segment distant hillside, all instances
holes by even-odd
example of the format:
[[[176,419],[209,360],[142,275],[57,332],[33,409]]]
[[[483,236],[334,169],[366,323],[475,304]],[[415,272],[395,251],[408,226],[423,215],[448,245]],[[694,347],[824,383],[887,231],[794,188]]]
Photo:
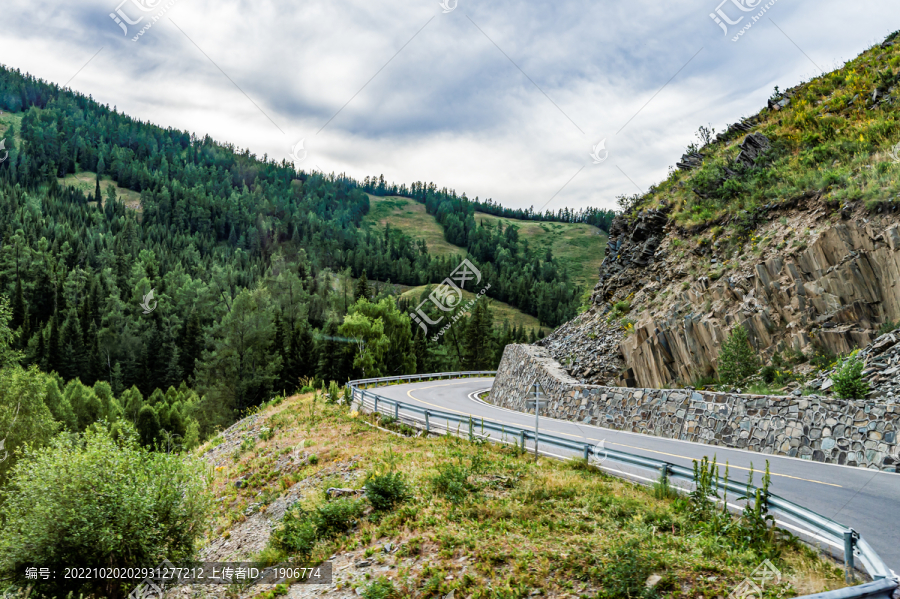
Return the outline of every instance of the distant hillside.
[[[522,220],[496,216],[476,211],[474,215],[475,222],[496,228],[499,222],[505,230],[512,224],[518,229],[519,238],[528,242],[531,249],[544,258],[548,248],[554,259],[566,267],[574,282],[587,289],[596,284],[598,270],[604,258],[608,235],[602,230],[590,224],[546,221]],[[396,196],[379,197],[370,194],[371,210],[363,222],[383,227],[388,223],[411,237],[424,239],[431,254],[442,256],[447,255],[466,256],[466,250],[446,241],[443,230],[432,215],[428,214],[425,205],[412,199]]]
[[[505,322],[511,328],[516,327],[528,332],[538,332],[549,333],[551,329],[545,326],[541,326],[537,319],[505,303],[495,300],[490,300],[491,308],[495,327],[502,327]],[[403,291],[400,297],[414,304],[418,304],[420,297],[424,291],[430,291],[434,286],[428,285],[409,288]],[[464,303],[477,297],[473,293],[463,290]]]
[[[0,65],[0,306],[8,306],[12,343],[21,364],[56,374],[78,418],[72,420],[63,409],[53,417],[78,432],[98,419],[74,397],[74,381],[109,389],[110,398],[156,398],[184,385],[200,398],[176,419],[156,399],[121,407],[125,418],[134,422],[143,410],[148,441],[165,432],[184,436],[193,420],[201,439],[268,397],[308,385],[377,375],[495,368],[505,345],[533,339],[531,329],[555,327],[575,315],[583,293],[561,260],[519,237],[516,229],[477,225],[473,214],[476,205],[507,215],[500,205],[474,202],[430,184],[419,184],[411,200],[373,199],[353,177],[303,172],[284,160],[277,162],[202,135],[139,121],[91,98]],[[482,273],[487,296],[497,302],[493,317],[482,308],[454,318],[452,332],[439,338],[412,321],[402,298],[390,299],[382,286],[361,294],[351,283],[365,272],[370,280],[414,288],[443,282],[466,256]],[[527,215],[536,220],[605,219],[609,213],[563,211],[557,215]],[[421,309],[436,321],[442,308],[429,303]],[[368,344],[346,343],[364,337]],[[505,319],[516,329],[503,330]]]
[[[412,199],[394,196],[386,197],[380,197],[369,194],[371,210],[362,222],[367,225],[374,225],[383,229],[386,224],[399,229],[411,237],[422,239],[426,242],[429,253],[441,256],[451,255],[465,257],[466,253],[465,249],[447,242],[444,237],[443,230],[433,217],[427,213],[424,205]]]
[[[482,213],[476,211],[475,217],[478,222],[496,226],[499,221],[505,228],[512,225],[518,228],[520,238],[528,241],[532,249],[539,250],[538,254],[546,254],[546,250],[550,249],[554,258],[566,267],[575,282],[584,287],[589,288],[596,284],[599,268],[603,261],[608,237],[606,232],[590,224],[533,221],[504,218]]]

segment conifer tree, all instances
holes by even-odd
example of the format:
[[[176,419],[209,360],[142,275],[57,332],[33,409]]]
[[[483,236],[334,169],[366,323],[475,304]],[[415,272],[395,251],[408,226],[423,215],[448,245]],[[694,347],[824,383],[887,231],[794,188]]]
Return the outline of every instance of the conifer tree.
[[[364,298],[369,299],[371,296],[371,291],[368,282],[366,271],[364,270],[357,282],[355,294],[355,301]]]

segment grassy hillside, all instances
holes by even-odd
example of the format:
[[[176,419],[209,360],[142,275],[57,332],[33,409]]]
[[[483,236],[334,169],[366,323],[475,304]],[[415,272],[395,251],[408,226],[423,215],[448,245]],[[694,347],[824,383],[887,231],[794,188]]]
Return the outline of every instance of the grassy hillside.
[[[513,449],[450,438],[407,436],[413,430],[318,401],[310,394],[275,402],[224,432],[199,450],[215,472],[216,526],[202,550],[200,559],[224,561],[251,559],[273,563],[305,553],[304,563],[333,560],[336,579],[330,587],[296,586],[268,591],[293,597],[360,595],[367,599],[455,597],[471,599],[544,597],[725,597],[768,556],[784,574],[780,584],[766,588],[767,596],[803,594],[844,586],[842,573],[790,540],[763,554],[728,536],[748,533],[739,520],[733,520],[729,533],[693,516],[689,501],[609,477],[580,462],[535,461]],[[366,498],[326,499],[327,488],[360,489],[371,477],[389,475],[391,486],[380,484]],[[373,509],[377,497],[396,497],[400,501]],[[260,596],[266,587],[252,587],[244,596]],[[376,428],[375,424],[402,432],[398,436]]]
[[[545,334],[550,332],[549,327],[540,327],[538,319],[519,310],[505,303],[493,299],[487,298],[490,303],[495,327],[502,327],[504,321],[508,323],[510,328],[517,327],[529,330],[533,329],[536,331],[543,330]],[[424,290],[430,291],[434,286],[407,287],[401,294],[401,298],[418,304]],[[474,299],[477,295],[463,289],[464,303]]]
[[[669,203],[677,223],[687,226],[729,225],[734,236],[744,240],[747,230],[754,226],[754,212],[765,205],[784,201],[806,193],[821,194],[824,199],[845,206],[862,201],[871,210],[896,209],[900,187],[900,164],[889,152],[900,140],[900,122],[897,117],[900,106],[900,90],[897,85],[900,68],[900,47],[894,33],[885,42],[866,51],[837,70],[783,92],[776,89],[767,107],[758,114],[750,132],[765,134],[772,146],[751,166],[742,166],[735,161],[747,132],[736,131],[699,149],[704,158],[702,167],[689,171],[676,171],[644,197],[635,199],[636,206],[649,207]]]
[[[554,259],[566,265],[570,274],[579,285],[590,288],[596,284],[598,276],[598,269],[604,258],[607,236],[601,229],[587,224],[576,224],[552,222],[525,221],[498,217],[483,213],[475,212],[476,222],[483,222],[495,226],[502,221],[504,229],[511,224],[518,226],[520,239],[527,239],[532,248],[551,249]]]
[[[110,186],[114,187],[119,201],[124,203],[127,208],[141,212],[141,206],[140,201],[141,197],[139,193],[129,189],[120,187],[108,176],[102,176],[100,185],[102,197],[105,201],[107,190]],[[64,178],[58,178],[59,184],[73,187],[82,191],[87,195],[88,193],[93,194],[96,186],[96,173],[86,171],[76,174],[69,174]]]
[[[0,115],[0,138],[1,140],[11,124],[15,126],[15,135],[14,137],[17,147],[21,141],[20,132],[21,134],[21,123],[24,113],[14,113],[3,111]]]
[[[424,239],[431,254],[438,255],[451,255],[466,256],[466,250],[449,243],[444,239],[443,230],[433,217],[427,213],[424,205],[411,199],[400,197],[380,197],[369,194],[371,210],[365,218],[364,223],[377,226],[382,229],[387,223],[416,238]]]
[[[497,217],[476,211],[476,221],[495,226],[500,220],[505,228],[512,224],[519,228],[520,238],[527,239],[532,248],[551,249],[554,258],[566,265],[575,281],[581,286],[592,287],[596,282],[598,269],[603,260],[607,238],[603,231],[591,225],[549,222],[526,221]],[[425,239],[431,254],[465,256],[465,250],[449,243],[444,239],[443,231],[432,216],[427,213],[424,205],[411,199],[399,197],[381,197],[370,195],[372,210],[365,218],[365,222],[385,226],[388,222],[411,236]]]
[[[108,187],[114,186],[119,200],[132,210],[141,211],[140,200],[140,193],[118,186],[110,176],[103,176],[101,180],[101,191],[104,198]],[[69,174],[64,178],[57,178],[59,184],[77,188],[87,194],[94,194],[96,173],[84,171],[77,174]],[[14,125],[16,147],[21,149],[21,124],[24,113],[12,113],[4,111],[0,116],[0,139],[3,138],[10,125]]]

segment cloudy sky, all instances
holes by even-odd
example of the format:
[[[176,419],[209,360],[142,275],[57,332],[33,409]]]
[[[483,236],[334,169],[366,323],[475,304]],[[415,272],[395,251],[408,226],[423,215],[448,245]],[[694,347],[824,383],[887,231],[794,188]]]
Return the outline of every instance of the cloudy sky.
[[[283,0],[4,0],[1,62],[50,81],[66,85],[140,119],[206,135],[281,161],[295,155],[297,168],[346,173],[357,178],[380,174],[397,183],[423,180],[515,207],[614,207],[617,195],[637,193],[664,178],[702,124],[721,128],[758,111],[777,84],[782,89],[836,67],[900,27],[900,5],[894,0],[694,0],[676,2],[605,0],[443,0]],[[731,38],[750,24],[736,42]],[[710,16],[718,10],[720,25]]]

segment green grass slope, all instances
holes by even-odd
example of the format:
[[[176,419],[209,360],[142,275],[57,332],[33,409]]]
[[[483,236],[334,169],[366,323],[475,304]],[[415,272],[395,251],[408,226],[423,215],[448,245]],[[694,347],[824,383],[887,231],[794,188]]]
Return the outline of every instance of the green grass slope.
[[[380,197],[369,194],[371,210],[364,220],[365,224],[382,228],[387,224],[402,230],[406,234],[416,238],[425,239],[430,254],[439,255],[452,255],[465,256],[467,250],[449,243],[444,238],[443,230],[433,217],[427,213],[424,205],[412,199],[400,197]]]
[[[126,188],[119,187],[115,181],[109,176],[103,176],[101,179],[101,189],[102,199],[105,201],[107,190],[112,185],[115,189],[118,201],[123,202],[127,208],[140,212],[142,210],[140,202],[141,198],[140,193]],[[96,173],[86,171],[75,174],[69,173],[65,178],[57,178],[59,184],[80,189],[85,195],[94,193],[96,185]]]
[[[573,278],[580,286],[591,287],[596,283],[599,267],[603,260],[607,238],[603,231],[591,225],[550,222],[527,221],[498,217],[476,211],[475,221],[496,227],[499,221],[505,228],[512,224],[519,229],[520,238],[527,239],[532,248],[550,249],[555,259],[566,265]],[[466,256],[466,250],[451,244],[444,239],[443,230],[433,217],[426,212],[424,205],[411,199],[400,197],[381,197],[370,195],[371,210],[364,221],[372,226],[384,227],[388,223],[415,238],[424,238],[431,254]]]
[[[767,557],[779,570],[782,578],[766,587],[765,597],[804,595],[845,586],[842,572],[790,538],[753,549],[748,541],[754,538],[746,521],[708,509],[699,511],[699,502],[675,498],[664,488],[645,488],[607,475],[584,463],[532,458],[509,447],[491,443],[471,443],[457,438],[420,436],[410,427],[327,403],[309,394],[271,401],[253,416],[228,429],[197,450],[214,470],[215,525],[199,555],[202,561],[258,561],[274,564],[292,558],[304,566],[333,561],[335,577],[330,586],[300,586],[289,580],[279,588],[256,587],[229,595],[238,598],[348,596],[417,599],[452,597],[472,599],[638,597],[726,597]],[[355,496],[327,501],[329,487],[359,489],[369,481],[365,499]]]
[[[504,229],[512,224],[518,228],[520,239],[527,239],[532,248],[550,249],[555,260],[564,263],[574,280],[583,287],[591,288],[596,284],[598,277],[598,270],[604,258],[607,239],[606,233],[599,228],[586,224],[528,221],[497,217],[485,213],[475,212],[475,221],[496,226],[498,222],[502,222]]]
[[[546,334],[550,332],[550,328],[540,326],[538,319],[519,310],[503,302],[494,299],[486,298],[490,303],[491,310],[495,327],[501,327],[505,321],[510,328],[517,327],[527,330],[542,331]],[[429,291],[435,287],[434,284],[414,287],[404,288],[400,298],[413,302],[418,303],[424,291]],[[463,289],[464,302],[472,301],[477,295]]]

